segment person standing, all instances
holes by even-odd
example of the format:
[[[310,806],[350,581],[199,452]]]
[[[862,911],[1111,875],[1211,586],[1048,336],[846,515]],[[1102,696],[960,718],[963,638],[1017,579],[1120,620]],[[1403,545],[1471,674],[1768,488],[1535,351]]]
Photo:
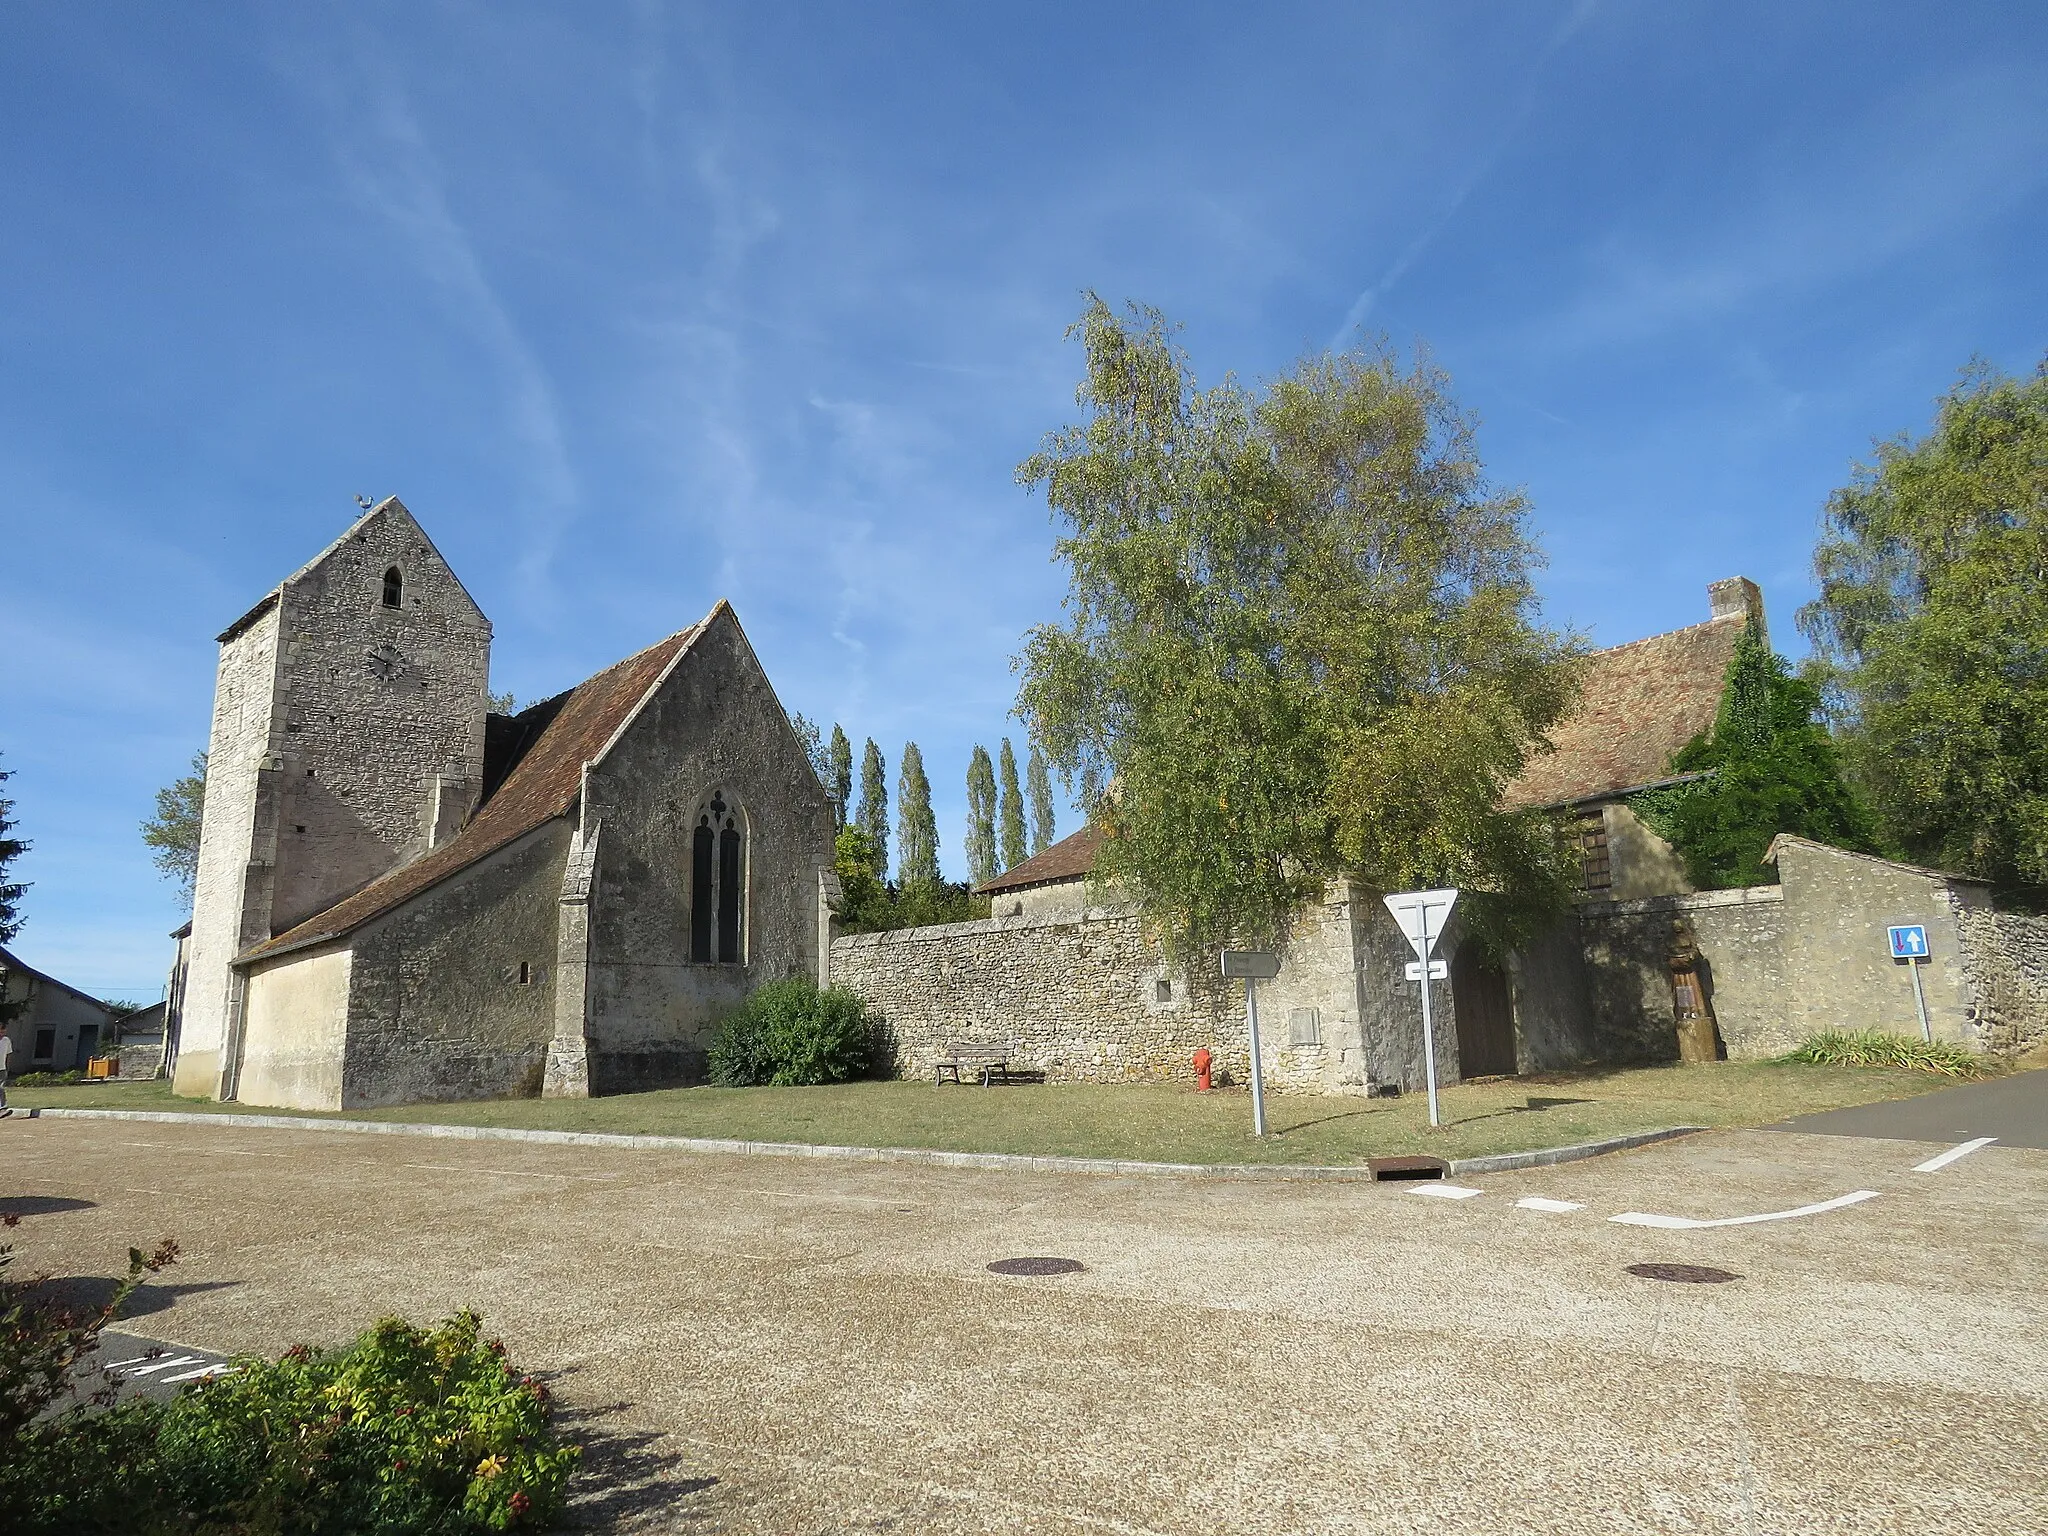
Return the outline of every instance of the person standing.
[[[12,1111],[6,1102],[6,1087],[9,1063],[12,1047],[8,1023],[0,1020],[0,1120],[11,1116]]]

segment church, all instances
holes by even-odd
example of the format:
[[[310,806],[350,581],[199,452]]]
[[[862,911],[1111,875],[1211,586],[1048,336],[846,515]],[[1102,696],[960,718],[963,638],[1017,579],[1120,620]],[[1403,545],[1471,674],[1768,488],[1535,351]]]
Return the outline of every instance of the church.
[[[834,811],[731,606],[722,600],[704,617],[560,694],[509,716],[489,712],[490,623],[408,509],[394,497],[381,502],[221,633],[197,874],[173,1080],[175,1092],[259,1105],[328,1110],[514,1094],[579,1096],[698,1081],[714,1024],[764,980],[822,972],[829,958]]]

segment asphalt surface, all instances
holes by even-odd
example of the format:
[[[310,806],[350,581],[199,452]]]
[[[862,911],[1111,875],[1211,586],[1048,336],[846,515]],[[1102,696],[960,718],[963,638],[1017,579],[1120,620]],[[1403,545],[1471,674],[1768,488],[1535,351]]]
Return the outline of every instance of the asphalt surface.
[[[101,1331],[97,1348],[78,1364],[68,1397],[49,1410],[56,1413],[71,1402],[89,1399],[110,1389],[116,1402],[138,1396],[164,1402],[183,1389],[232,1372],[233,1368],[225,1357],[215,1352],[185,1348],[133,1333],[108,1329]]]
[[[426,1320],[477,1304],[522,1366],[547,1371],[591,1450],[578,1513],[598,1529],[754,1533],[1410,1533],[2048,1534],[2047,1152],[1995,1145],[1918,1174],[1938,1145],[1778,1132],[1718,1133],[1566,1166],[1461,1179],[1469,1198],[1417,1195],[1415,1185],[1262,1184],[719,1157],[664,1152],[17,1117],[0,1128],[0,1189],[38,1202],[12,1234],[27,1267],[101,1275],[169,1231],[185,1250],[134,1327],[181,1349],[226,1353],[341,1341],[386,1311]],[[1683,1231],[1616,1222],[1616,1214],[1717,1221],[1798,1211],[1871,1191],[1820,1213]],[[1668,1284],[1629,1272],[1645,1262],[1712,1267],[1736,1278],[1720,1284]],[[1041,1278],[992,1275],[992,1260],[1071,1257],[1080,1271]]]
[[[1769,1129],[1809,1134],[1953,1143],[1989,1136],[2003,1146],[2048,1149],[2048,1069],[2038,1069],[1977,1083],[1963,1085],[1907,1099],[1847,1108],[1798,1117]]]

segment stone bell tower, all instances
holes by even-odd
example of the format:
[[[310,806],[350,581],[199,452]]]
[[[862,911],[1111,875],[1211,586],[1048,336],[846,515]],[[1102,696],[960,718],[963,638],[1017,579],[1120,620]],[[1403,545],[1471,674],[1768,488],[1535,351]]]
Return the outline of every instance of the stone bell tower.
[[[482,777],[491,626],[405,505],[391,497],[367,511],[337,540],[222,633],[205,789],[185,1011],[174,1085],[179,1093],[233,1097],[241,1002],[239,978],[229,963],[242,951],[315,916],[376,878],[453,836],[476,803]]]

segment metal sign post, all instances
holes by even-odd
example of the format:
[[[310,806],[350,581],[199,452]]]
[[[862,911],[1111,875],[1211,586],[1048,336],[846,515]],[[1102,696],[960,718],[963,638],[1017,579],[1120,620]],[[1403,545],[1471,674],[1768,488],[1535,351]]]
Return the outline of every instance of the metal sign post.
[[[1447,976],[1447,964],[1430,960],[1432,951],[1460,894],[1456,888],[1384,895],[1383,900],[1419,957],[1408,969],[1409,977],[1420,980],[1426,1078],[1430,1126],[1441,1125],[1434,1051],[1432,1001],[1432,981]]]
[[[1924,925],[1899,925],[1888,927],[1888,941],[1892,958],[1905,960],[1911,975],[1918,1015],[1925,1041],[1932,1043],[1931,1025],[1919,969],[1929,956],[1929,948]]]
[[[1246,983],[1247,1010],[1255,1136],[1263,1139],[1267,1134],[1263,1094],[1261,1047],[1256,999],[1256,981],[1276,977],[1280,963],[1276,953],[1226,950],[1222,952],[1221,967],[1224,978],[1243,978]]]

